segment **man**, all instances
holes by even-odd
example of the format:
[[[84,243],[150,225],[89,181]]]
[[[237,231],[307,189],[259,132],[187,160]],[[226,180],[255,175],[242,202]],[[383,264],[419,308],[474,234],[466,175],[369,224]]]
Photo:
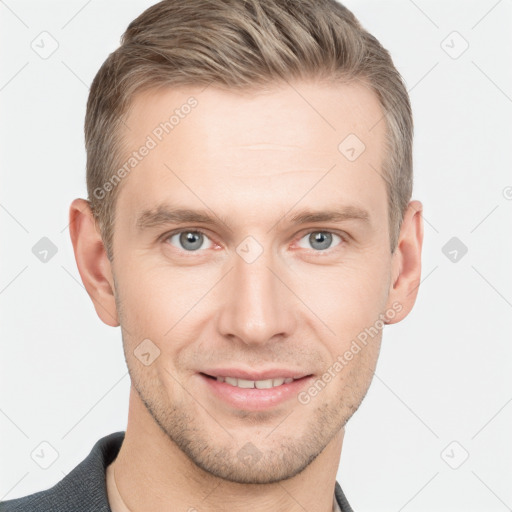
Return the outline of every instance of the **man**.
[[[127,430],[100,439],[88,457],[52,489],[3,503],[1,510],[160,511],[352,511],[336,478],[346,425],[368,391],[379,353],[383,326],[403,320],[413,306],[419,286],[423,232],[420,201],[412,201],[412,119],[407,92],[387,52],[343,6],[331,0],[162,1],[147,10],[127,27],[120,47],[108,57],[93,81],[87,106],[86,133],[88,201],[77,198],[70,207],[70,232],[80,276],[102,321],[111,326],[121,326],[124,352],[132,383]]]

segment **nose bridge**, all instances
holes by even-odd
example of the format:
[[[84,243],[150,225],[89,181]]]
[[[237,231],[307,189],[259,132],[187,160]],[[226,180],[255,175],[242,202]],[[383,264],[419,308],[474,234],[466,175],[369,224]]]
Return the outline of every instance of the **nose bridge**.
[[[221,312],[219,328],[224,336],[236,337],[247,344],[265,343],[277,335],[286,336],[292,331],[294,316],[286,296],[286,289],[274,274],[276,265],[275,259],[269,249],[258,248],[254,241],[248,240],[245,246],[243,241],[237,249],[237,253],[234,258],[233,268],[227,281],[224,285],[227,296]]]

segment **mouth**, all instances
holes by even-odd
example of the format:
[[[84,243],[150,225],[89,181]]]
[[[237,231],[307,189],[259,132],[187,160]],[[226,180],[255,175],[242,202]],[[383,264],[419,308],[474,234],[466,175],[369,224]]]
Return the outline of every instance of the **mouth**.
[[[299,380],[304,377],[280,377],[256,380],[247,379],[230,376],[214,376],[202,373],[206,378],[214,379],[218,382],[222,382],[232,386],[244,389],[250,389],[254,388],[259,389],[268,389],[281,386],[284,384],[289,384],[294,381]]]
[[[261,411],[271,408],[297,397],[298,393],[306,386],[310,384],[313,378],[313,374],[306,374],[299,371],[275,370],[268,372],[258,372],[229,369],[213,370],[198,374],[206,388],[215,398],[237,410]]]

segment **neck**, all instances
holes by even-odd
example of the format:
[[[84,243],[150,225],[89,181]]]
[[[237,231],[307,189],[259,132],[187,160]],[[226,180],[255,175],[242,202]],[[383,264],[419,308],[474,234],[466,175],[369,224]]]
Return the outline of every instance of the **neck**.
[[[117,488],[124,504],[132,512],[153,512],[168,511],[171,504],[173,510],[198,510],[208,512],[228,509],[233,512],[245,512],[249,509],[255,512],[302,512],[306,510],[313,512],[331,512],[337,471],[340,459],[344,430],[342,429],[313,462],[303,471],[290,479],[270,484],[243,484],[231,482],[215,476],[196,466],[157,425],[132,387],[130,391],[129,417],[124,441],[114,463]]]

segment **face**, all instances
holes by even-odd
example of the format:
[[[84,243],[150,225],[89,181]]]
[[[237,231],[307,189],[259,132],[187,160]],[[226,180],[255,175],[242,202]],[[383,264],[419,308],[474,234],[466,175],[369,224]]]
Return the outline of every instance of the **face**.
[[[133,385],[155,422],[197,466],[221,478],[243,483],[267,483],[289,478],[306,468],[334,438],[357,409],[370,384],[380,348],[382,318],[391,307],[392,256],[390,252],[386,186],[380,172],[384,158],[385,123],[378,123],[383,115],[376,96],[362,85],[322,85],[304,82],[241,94],[214,89],[187,88],[146,92],[136,97],[126,123],[130,128],[125,135],[127,158],[145,144],[149,151],[139,150],[136,164],[120,184],[113,243],[113,271],[118,318],[122,328],[125,355]],[[172,127],[164,124],[175,111]]]

